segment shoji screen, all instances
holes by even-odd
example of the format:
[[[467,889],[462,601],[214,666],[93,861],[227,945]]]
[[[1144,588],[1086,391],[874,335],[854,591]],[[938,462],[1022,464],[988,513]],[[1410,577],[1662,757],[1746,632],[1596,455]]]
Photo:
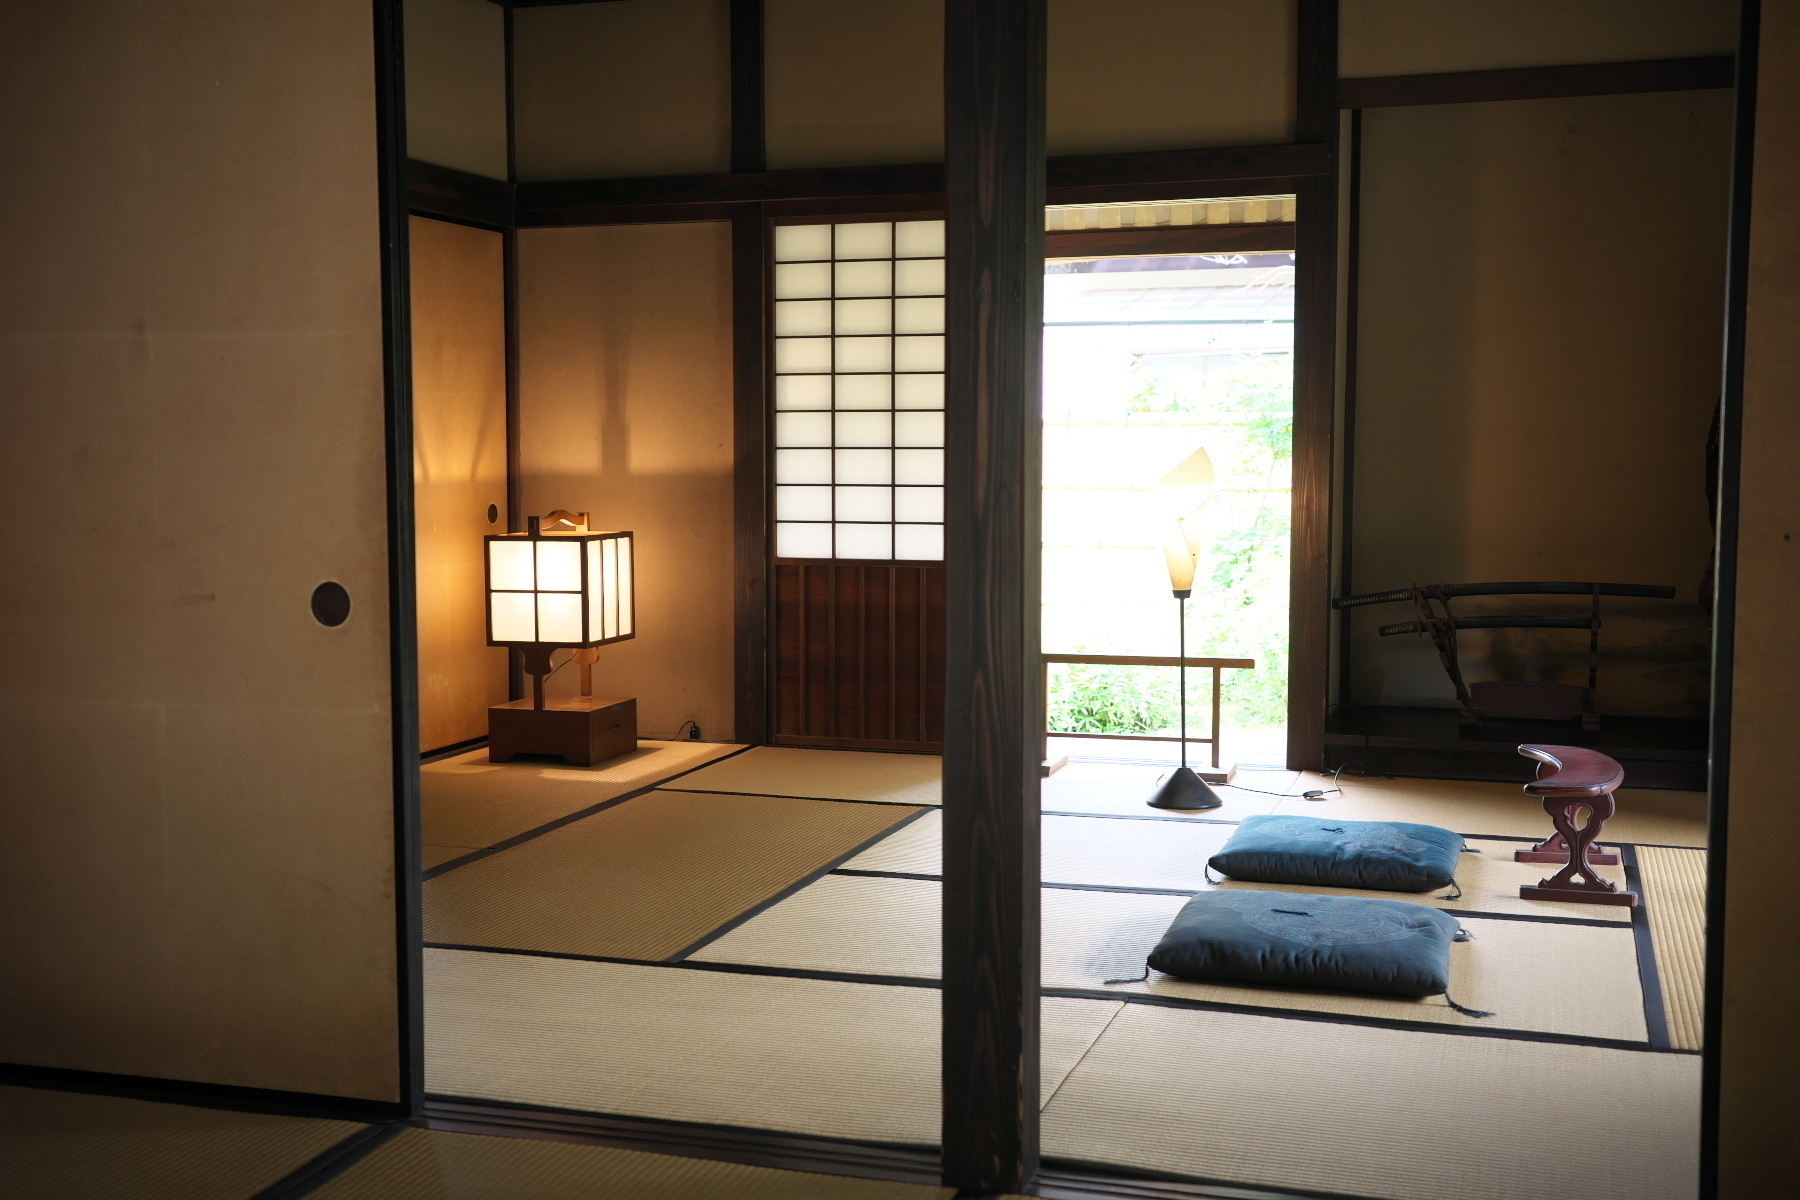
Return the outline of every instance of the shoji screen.
[[[860,221],[776,226],[774,232],[773,307],[776,648],[775,741],[933,750],[941,738],[944,366],[942,220]]]

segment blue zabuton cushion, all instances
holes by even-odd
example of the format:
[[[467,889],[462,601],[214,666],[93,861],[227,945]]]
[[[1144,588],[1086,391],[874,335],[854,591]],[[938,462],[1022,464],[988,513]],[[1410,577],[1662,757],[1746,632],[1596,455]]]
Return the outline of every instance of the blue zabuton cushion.
[[[1233,879],[1258,882],[1416,892],[1449,885],[1456,873],[1464,838],[1449,830],[1422,824],[1333,820],[1300,816],[1262,815],[1246,817],[1228,842],[1208,862],[1213,869]]]
[[[1446,992],[1449,984],[1449,946],[1461,930],[1457,919],[1442,910],[1405,901],[1249,890],[1222,890],[1196,894],[1182,909],[1148,959],[1149,966],[1176,977],[1214,982],[1324,988],[1417,998]]]

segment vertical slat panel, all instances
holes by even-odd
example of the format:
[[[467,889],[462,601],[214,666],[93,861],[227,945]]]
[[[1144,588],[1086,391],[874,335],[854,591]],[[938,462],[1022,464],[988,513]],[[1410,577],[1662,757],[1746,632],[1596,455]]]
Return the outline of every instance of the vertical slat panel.
[[[944,670],[944,569],[938,565],[871,563],[777,563],[773,568],[774,690],[771,741],[827,744],[935,752],[941,748]]]

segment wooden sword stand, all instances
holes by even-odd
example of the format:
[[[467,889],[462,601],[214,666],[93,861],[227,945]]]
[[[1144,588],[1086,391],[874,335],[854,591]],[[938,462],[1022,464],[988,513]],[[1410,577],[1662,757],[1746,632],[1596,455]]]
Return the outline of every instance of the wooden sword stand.
[[[1516,852],[1515,861],[1565,864],[1554,876],[1520,888],[1520,898],[1632,907],[1638,905],[1638,896],[1597,874],[1592,867],[1619,863],[1618,854],[1605,852],[1595,844],[1606,821],[1616,813],[1615,789],[1624,781],[1622,767],[1609,757],[1580,747],[1520,745],[1517,752],[1538,761],[1537,779],[1524,787],[1527,794],[1541,797],[1556,833],[1530,849]],[[1585,820],[1578,826],[1575,821],[1585,811]]]

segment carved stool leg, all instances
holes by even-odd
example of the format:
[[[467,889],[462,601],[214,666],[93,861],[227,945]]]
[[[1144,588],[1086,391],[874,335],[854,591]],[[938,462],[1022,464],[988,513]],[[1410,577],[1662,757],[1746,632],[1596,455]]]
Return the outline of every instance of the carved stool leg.
[[[1566,863],[1569,858],[1568,846],[1562,834],[1558,832],[1527,850],[1515,851],[1514,859],[1518,862],[1553,863]],[[1617,853],[1605,851],[1603,847],[1593,843],[1588,850],[1587,861],[1593,865],[1619,865],[1620,859]],[[1583,804],[1563,805],[1572,822],[1576,810]],[[1547,799],[1545,803],[1547,809],[1555,815],[1551,807],[1555,801]]]
[[[1565,798],[1545,797],[1544,805],[1560,838],[1568,848],[1567,861],[1560,872],[1534,886],[1528,885],[1520,887],[1520,898],[1624,906],[1635,906],[1639,900],[1635,893],[1624,891],[1592,870],[1594,861],[1589,850],[1599,835],[1605,820],[1613,815],[1617,805],[1611,792],[1597,797],[1570,802]],[[1584,808],[1588,818],[1578,828],[1575,824],[1576,814]]]

